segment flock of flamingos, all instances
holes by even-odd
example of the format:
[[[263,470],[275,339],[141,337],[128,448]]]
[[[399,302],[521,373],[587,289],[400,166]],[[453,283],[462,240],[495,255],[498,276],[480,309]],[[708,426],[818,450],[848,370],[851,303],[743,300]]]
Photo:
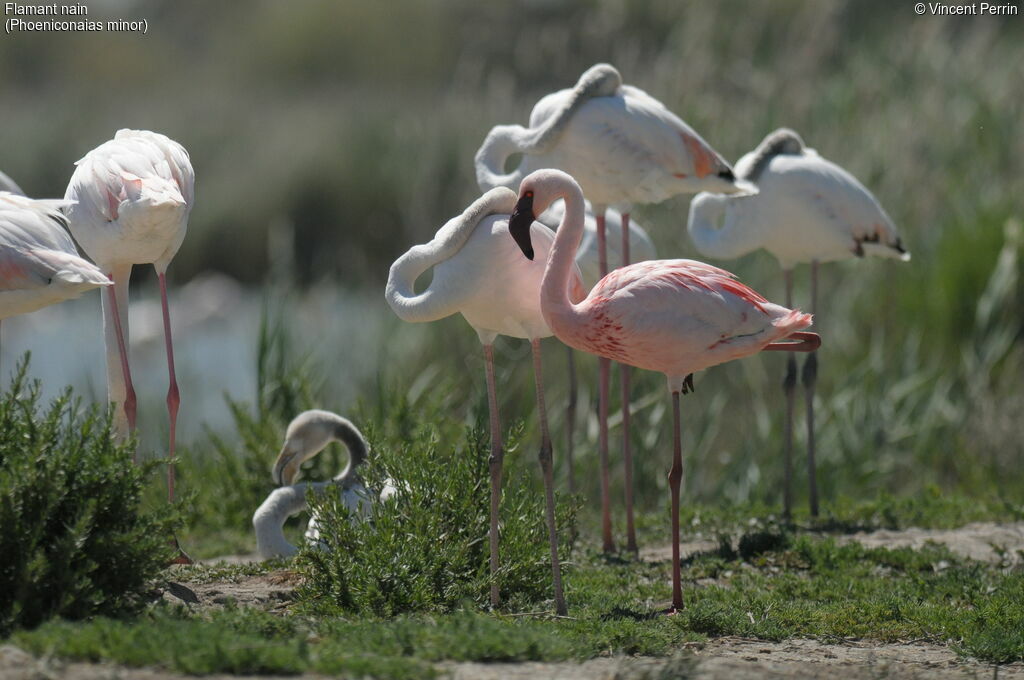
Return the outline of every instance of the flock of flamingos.
[[[791,129],[775,130],[732,167],[688,125],[643,90],[624,84],[616,68],[601,63],[584,72],[575,86],[543,97],[532,110],[528,126],[502,125],[492,128],[474,158],[481,197],[439,229],[430,242],[412,247],[392,264],[385,293],[388,304],[404,322],[428,322],[460,312],[477,333],[484,349],[491,435],[490,567],[496,575],[499,567],[499,517],[503,453],[493,363],[493,342],[498,335],[529,339],[532,344],[555,609],[566,614],[555,525],[551,439],[545,409],[540,340],[553,334],[571,349],[599,356],[599,446],[604,550],[614,551],[609,494],[608,417],[611,361],[620,365],[628,550],[635,551],[629,423],[630,366],[664,373],[673,404],[674,444],[671,472],[673,611],[683,606],[679,557],[679,507],[682,476],[679,396],[693,391],[693,372],[770,349],[789,352],[784,388],[786,408],[784,512],[790,514],[792,433],[798,371],[793,352],[809,353],[801,373],[806,396],[811,513],[817,512],[814,460],[813,398],[820,337],[807,331],[813,315],[792,309],[792,269],[799,263],[811,264],[811,313],[817,306],[817,267],[822,262],[867,255],[909,259],[891,220],[870,192],[848,172],[817,154]],[[128,354],[128,284],[133,264],[153,264],[160,284],[168,370],[169,459],[174,457],[178,396],[164,273],[183,240],[194,199],[194,174],[185,148],[162,134],[124,129],[78,161],[63,200],[36,200],[25,197],[14,182],[0,172],[0,319],[32,311],[101,287],[109,395],[118,436],[126,438],[135,427],[136,407]],[[279,486],[253,515],[259,552],[264,558],[295,553],[281,532],[285,518],[305,508],[307,490],[339,489],[347,506],[366,517],[374,503],[395,493],[395,484],[371,493],[361,483],[357,469],[369,454],[363,437],[351,422],[327,411],[308,411],[290,423],[273,475]],[[763,247],[778,258],[785,278],[786,306],[774,304],[724,270],[692,259],[656,260],[650,238],[630,218],[629,207],[694,192],[687,228],[698,251],[713,259],[730,259]],[[336,439],[348,447],[351,461],[344,472],[328,483],[294,484],[302,464]],[[432,268],[431,285],[417,294],[414,282]],[[571,464],[574,398],[570,397],[568,455]],[[498,577],[491,586],[492,605],[501,603]],[[174,465],[168,466],[168,496],[174,498]],[[313,517],[305,537],[316,543],[319,534]],[[513,153],[522,160],[510,173],[504,168]],[[609,271],[609,251],[622,265]]]

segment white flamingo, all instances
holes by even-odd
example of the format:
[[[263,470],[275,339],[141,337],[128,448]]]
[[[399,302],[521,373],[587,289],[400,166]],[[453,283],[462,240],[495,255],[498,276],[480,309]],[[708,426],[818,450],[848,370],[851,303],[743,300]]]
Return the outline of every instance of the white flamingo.
[[[535,253],[548,261],[541,288],[541,310],[557,338],[575,348],[635,366],[664,373],[673,399],[674,423],[673,463],[669,476],[672,504],[673,576],[672,610],[683,608],[679,557],[679,507],[682,472],[679,396],[693,390],[692,372],[765,350],[810,351],[821,342],[816,334],[799,332],[811,324],[811,316],[773,304],[723,270],[693,260],[659,260],[639,263],[618,269],[602,279],[582,302],[576,303],[566,295],[574,254],[583,230],[583,197],[579,185],[564,172],[548,169],[532,173],[523,180],[515,209],[509,220],[508,231],[528,260],[535,257],[532,223],[536,212],[542,212],[552,201],[561,198],[566,202],[565,218],[547,255]],[[800,342],[775,342],[789,338]]]
[[[360,431],[348,420],[334,413],[321,410],[309,410],[298,415],[287,427],[285,441],[273,470],[273,479],[280,487],[272,492],[254,513],[253,524],[257,541],[257,551],[263,559],[293,556],[298,550],[284,537],[283,526],[288,517],[306,510],[309,493],[318,495],[335,490],[340,491],[342,503],[357,517],[369,518],[373,511],[373,493],[365,486],[357,470],[367,460],[368,446]],[[295,483],[302,463],[312,458],[334,441],[342,442],[349,451],[349,462],[340,474],[326,482]],[[312,513],[305,532],[305,539],[313,545],[320,545],[319,515]],[[384,502],[398,491],[392,482],[387,481],[378,498]]]
[[[702,139],[696,132],[660,102],[638,88],[624,84],[618,71],[610,64],[598,64],[585,71],[574,87],[549,94],[538,102],[531,113],[529,127],[506,125],[493,127],[475,156],[477,177],[479,186],[518,186],[526,175],[539,168],[558,168],[573,176],[595,208],[600,275],[608,273],[605,231],[607,206],[614,204],[622,207],[622,223],[628,226],[631,203],[657,203],[679,194],[713,191],[727,193],[752,190],[749,185],[737,181],[729,164]],[[610,514],[607,423],[610,361],[602,357],[599,362],[599,453],[601,461],[602,519],[603,548],[607,552],[614,552]],[[627,548],[635,553],[637,548],[633,515],[632,458],[629,431],[630,368],[622,366],[623,453],[626,479]],[[624,264],[631,262],[627,228],[623,228],[621,253]],[[523,154],[519,166],[510,173],[503,172],[507,159],[514,153]]]
[[[66,219],[59,209],[69,204],[62,200],[36,200],[5,191],[0,191],[0,319],[31,312],[46,306],[74,298],[91,289],[113,285],[98,267],[80,257],[72,239],[65,229]]]
[[[385,298],[401,320],[427,323],[459,312],[474,329],[484,347],[491,439],[490,475],[491,479],[490,558],[492,577],[498,572],[498,527],[503,451],[493,367],[493,342],[498,335],[530,339],[535,375],[535,384],[542,439],[539,460],[543,475],[556,608],[559,614],[566,613],[557,550],[552,472],[552,449],[545,409],[542,374],[540,339],[552,335],[540,311],[540,285],[544,269],[543,261],[531,262],[524,259],[508,235],[508,215],[515,205],[515,193],[502,186],[489,191],[467,208],[464,213],[446,223],[429,243],[415,246],[394,262],[390,269]],[[554,233],[537,222],[530,229],[541,252],[546,253],[554,239]],[[583,290],[578,269],[575,265],[568,281],[573,299],[582,299]],[[434,275],[430,286],[420,294],[413,292],[416,279],[432,266]],[[491,589],[491,603],[496,606],[501,602],[496,576]]]
[[[160,133],[122,129],[110,140],[91,151],[77,163],[65,197],[76,202],[66,209],[71,231],[83,249],[115,283],[103,301],[109,401],[116,403],[116,425],[122,437],[135,428],[136,400],[129,367],[128,291],[133,264],[153,264],[159,279],[169,378],[167,401],[169,420],[168,460],[174,460],[176,423],[180,399],[175,373],[166,283],[166,270],[184,239],[189,215],[194,203],[194,174],[186,149]],[[174,464],[168,466],[168,498],[174,499]]]
[[[762,247],[778,259],[784,275],[786,306],[792,305],[792,270],[795,265],[806,262],[811,264],[811,314],[816,313],[818,263],[869,255],[906,260],[910,260],[892,221],[872,194],[852,175],[806,146],[796,132],[783,128],[770,133],[755,150],[743,156],[735,166],[737,176],[758,186],[758,194],[732,197],[704,192],[693,198],[687,228],[697,249],[703,255],[718,259],[736,258]],[[813,401],[817,370],[816,353],[811,352],[804,363],[802,379],[806,392],[810,510],[813,517],[818,515],[818,495],[816,481]],[[790,354],[784,384],[786,411],[784,438],[784,464],[785,468],[784,513],[789,518],[791,510],[791,460],[793,415],[797,374],[796,359]]]

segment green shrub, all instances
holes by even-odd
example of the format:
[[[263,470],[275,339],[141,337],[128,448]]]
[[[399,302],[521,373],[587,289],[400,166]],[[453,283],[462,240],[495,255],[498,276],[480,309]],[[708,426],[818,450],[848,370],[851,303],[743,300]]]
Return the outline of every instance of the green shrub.
[[[68,390],[45,410],[38,407],[40,384],[26,381],[27,359],[20,364],[0,404],[0,638],[17,628],[33,627],[54,616],[77,619],[99,614],[120,615],[136,610],[144,601],[148,584],[170,560],[172,523],[163,505],[156,515],[140,511],[140,500],[148,467],[132,463],[131,447],[113,444],[110,417],[94,409],[83,410]]]
[[[439,612],[455,610],[467,602],[481,605],[487,601],[491,580],[488,563],[489,491],[489,436],[483,427],[464,428],[431,409],[415,413],[421,423],[408,432],[410,406],[401,400],[393,413],[382,422],[382,429],[369,424],[365,431],[373,454],[363,476],[370,489],[381,489],[385,479],[401,480],[395,497],[377,505],[372,522],[352,522],[336,493],[310,500],[323,519],[323,539],[329,550],[303,549],[298,564],[307,581],[300,591],[300,598],[316,608],[388,616],[409,612]],[[534,456],[519,456],[513,441],[520,439],[521,427],[514,429],[506,449],[501,512],[501,565],[498,578],[505,606],[515,608],[547,599],[551,593],[551,574],[542,496],[522,467],[536,462]],[[561,560],[568,561],[575,536],[575,504],[561,502],[557,508]]]

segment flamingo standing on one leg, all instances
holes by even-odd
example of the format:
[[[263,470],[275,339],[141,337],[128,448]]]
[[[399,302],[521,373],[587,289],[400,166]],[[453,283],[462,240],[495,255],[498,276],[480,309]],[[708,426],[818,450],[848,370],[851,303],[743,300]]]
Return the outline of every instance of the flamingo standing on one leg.
[[[72,239],[65,229],[66,219],[59,209],[69,204],[62,200],[35,200],[5,191],[0,191],[0,319],[31,312],[46,306],[77,297],[82,293],[93,288],[112,285],[111,281],[95,265],[80,257]]]
[[[554,335],[570,346],[634,366],[665,373],[673,399],[674,419],[674,459],[669,477],[672,501],[673,565],[673,610],[683,607],[679,554],[679,497],[682,474],[679,404],[679,395],[692,390],[692,372],[764,350],[810,351],[821,342],[816,334],[798,332],[811,324],[812,316],[774,305],[722,269],[691,260],[658,260],[622,267],[603,278],[580,304],[575,304],[565,295],[573,256],[583,232],[583,196],[579,186],[569,175],[557,170],[540,170],[524,178],[508,230],[528,260],[535,258],[530,227],[535,215],[559,197],[566,201],[566,215],[549,253],[541,290],[541,310]],[[798,339],[796,343],[776,343],[785,338]]]
[[[109,400],[117,404],[115,422],[122,438],[135,428],[136,402],[129,363],[128,294],[130,276],[133,264],[153,264],[159,279],[169,378],[167,401],[169,418],[168,475],[168,498],[174,500],[174,465],[176,422],[180,398],[176,381],[166,285],[166,270],[184,239],[189,215],[194,203],[194,174],[186,149],[164,135],[152,132],[122,129],[110,140],[91,151],[77,163],[65,197],[76,202],[66,209],[71,231],[84,250],[115,281],[103,303]]]
[[[488,192],[441,228],[430,243],[413,247],[392,264],[386,290],[386,300],[401,320],[426,323],[460,312],[477,333],[484,349],[490,418],[491,448],[490,466],[491,484],[490,562],[492,576],[491,601],[494,606],[501,604],[496,574],[499,566],[498,545],[498,522],[503,454],[493,366],[493,343],[497,335],[526,338],[531,341],[542,442],[539,457],[543,476],[556,609],[560,615],[567,611],[562,590],[554,512],[552,449],[547,423],[542,376],[540,339],[552,335],[540,311],[540,284],[543,274],[543,263],[524,261],[508,236],[508,215],[515,204],[515,192],[500,186]],[[539,223],[529,228],[538,244],[538,249],[546,254],[555,234]],[[578,270],[573,264],[566,278],[567,294],[581,300],[583,289]],[[430,286],[419,295],[414,292],[415,280],[431,266],[434,273]]]
[[[618,71],[610,64],[598,64],[585,71],[573,88],[559,91],[542,98],[531,112],[529,129],[514,125],[494,126],[476,154],[476,173],[480,186],[516,186],[528,172],[542,168],[559,168],[577,179],[586,197],[593,203],[596,217],[601,277],[608,273],[605,231],[605,209],[612,204],[622,206],[622,263],[630,263],[628,231],[630,204],[660,202],[678,194],[711,191],[729,193],[751,189],[747,184],[737,182],[730,165],[693,130],[661,103],[638,88],[624,84]],[[603,547],[606,552],[615,551],[611,528],[607,443],[609,360],[601,357],[599,384],[599,453],[601,458],[602,520]],[[637,549],[633,517],[632,464],[629,429],[630,368],[622,366],[623,451],[626,483],[627,547],[634,554]],[[521,165],[511,173],[504,173],[505,160],[514,153],[522,153]]]
[[[353,513],[353,518],[372,516],[375,495],[364,485],[358,472],[359,467],[365,463],[368,456],[368,446],[360,431],[348,420],[332,412],[319,410],[309,410],[300,414],[288,424],[284,443],[273,470],[274,481],[281,486],[270,494],[254,513],[253,523],[257,541],[257,551],[263,559],[292,556],[298,551],[285,537],[282,529],[287,518],[307,509],[307,493],[323,494],[333,489],[341,494],[342,503]],[[315,456],[334,440],[344,443],[349,453],[349,463],[341,473],[328,482],[295,483],[301,464]],[[306,540],[315,545],[320,543],[319,516],[314,512],[309,520],[305,534]],[[398,492],[393,482],[387,481],[377,498],[383,502]]]
[[[742,157],[735,165],[737,176],[758,185],[759,194],[739,197],[702,193],[693,199],[687,228],[698,250],[705,256],[725,259],[739,257],[758,248],[765,248],[778,259],[784,274],[786,305],[792,305],[792,268],[803,261],[811,264],[811,314],[816,313],[818,263],[868,255],[910,260],[892,221],[872,194],[852,175],[805,146],[797,132],[783,128],[770,133],[755,150]],[[797,367],[795,357],[789,356],[783,385],[786,401],[784,437],[784,516],[790,518],[792,501],[792,436]],[[809,354],[804,365],[802,379],[806,392],[810,515],[817,516],[819,507],[816,480],[813,400],[817,371],[816,353]]]

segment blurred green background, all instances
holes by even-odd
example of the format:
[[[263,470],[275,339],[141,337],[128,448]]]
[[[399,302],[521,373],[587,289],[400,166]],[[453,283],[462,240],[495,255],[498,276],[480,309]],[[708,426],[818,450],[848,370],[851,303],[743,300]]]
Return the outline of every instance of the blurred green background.
[[[847,168],[874,192],[896,223],[914,258],[909,264],[864,260],[824,266],[818,327],[824,339],[818,392],[820,477],[824,497],[916,492],[928,485],[1021,501],[1024,409],[1024,286],[1020,277],[1024,98],[1024,17],[917,17],[910,2],[535,0],[517,3],[425,0],[210,3],[201,1],[87,2],[91,18],[148,18],[149,34],[17,34],[0,37],[0,166],[34,196],[62,196],[75,161],[124,126],[159,130],[185,145],[195,166],[197,199],[186,240],[169,272],[176,286],[215,271],[243,284],[235,298],[177,336],[184,359],[182,422],[194,455],[203,456],[202,422],[229,431],[220,392],[252,399],[252,362],[262,298],[289,339],[295,362],[311,366],[320,405],[344,411],[396,392],[410,399],[446,400],[454,417],[468,419],[483,404],[483,366],[476,337],[459,317],[415,328],[394,320],[381,295],[390,262],[412,245],[423,242],[478,195],[471,159],[492,124],[524,122],[541,95],[570,85],[597,60],[615,63],[626,80],[663,101],[733,162],[781,124],[795,128],[819,152]],[[775,502],[779,499],[782,359],[768,355],[716,368],[697,378],[697,394],[683,401],[688,499]],[[19,319],[5,324],[5,361],[25,347],[36,350],[35,369],[49,381],[73,382],[101,397],[98,302],[90,299],[44,312],[32,335],[16,336]],[[672,436],[662,376],[635,377],[639,503],[660,508]],[[503,340],[497,347],[504,419],[534,419],[527,343]],[[634,210],[665,257],[696,257],[684,229],[689,196]],[[141,395],[143,442],[160,453],[164,380],[161,350],[136,350],[152,383]],[[723,265],[770,298],[782,297],[781,275],[772,257],[759,253]],[[561,433],[565,389],[564,351],[554,339],[545,342],[552,425]],[[596,501],[594,410],[581,407],[580,480],[591,502]],[[74,317],[81,351],[38,346],[47,333],[68,336],[61,320]],[[580,360],[584,398],[592,399],[596,361]],[[138,268],[136,299],[153,299],[152,272]],[[806,301],[807,268],[797,270],[797,302]],[[187,314],[184,295],[173,292],[176,320]],[[219,323],[222,331],[204,333],[202,323]]]

